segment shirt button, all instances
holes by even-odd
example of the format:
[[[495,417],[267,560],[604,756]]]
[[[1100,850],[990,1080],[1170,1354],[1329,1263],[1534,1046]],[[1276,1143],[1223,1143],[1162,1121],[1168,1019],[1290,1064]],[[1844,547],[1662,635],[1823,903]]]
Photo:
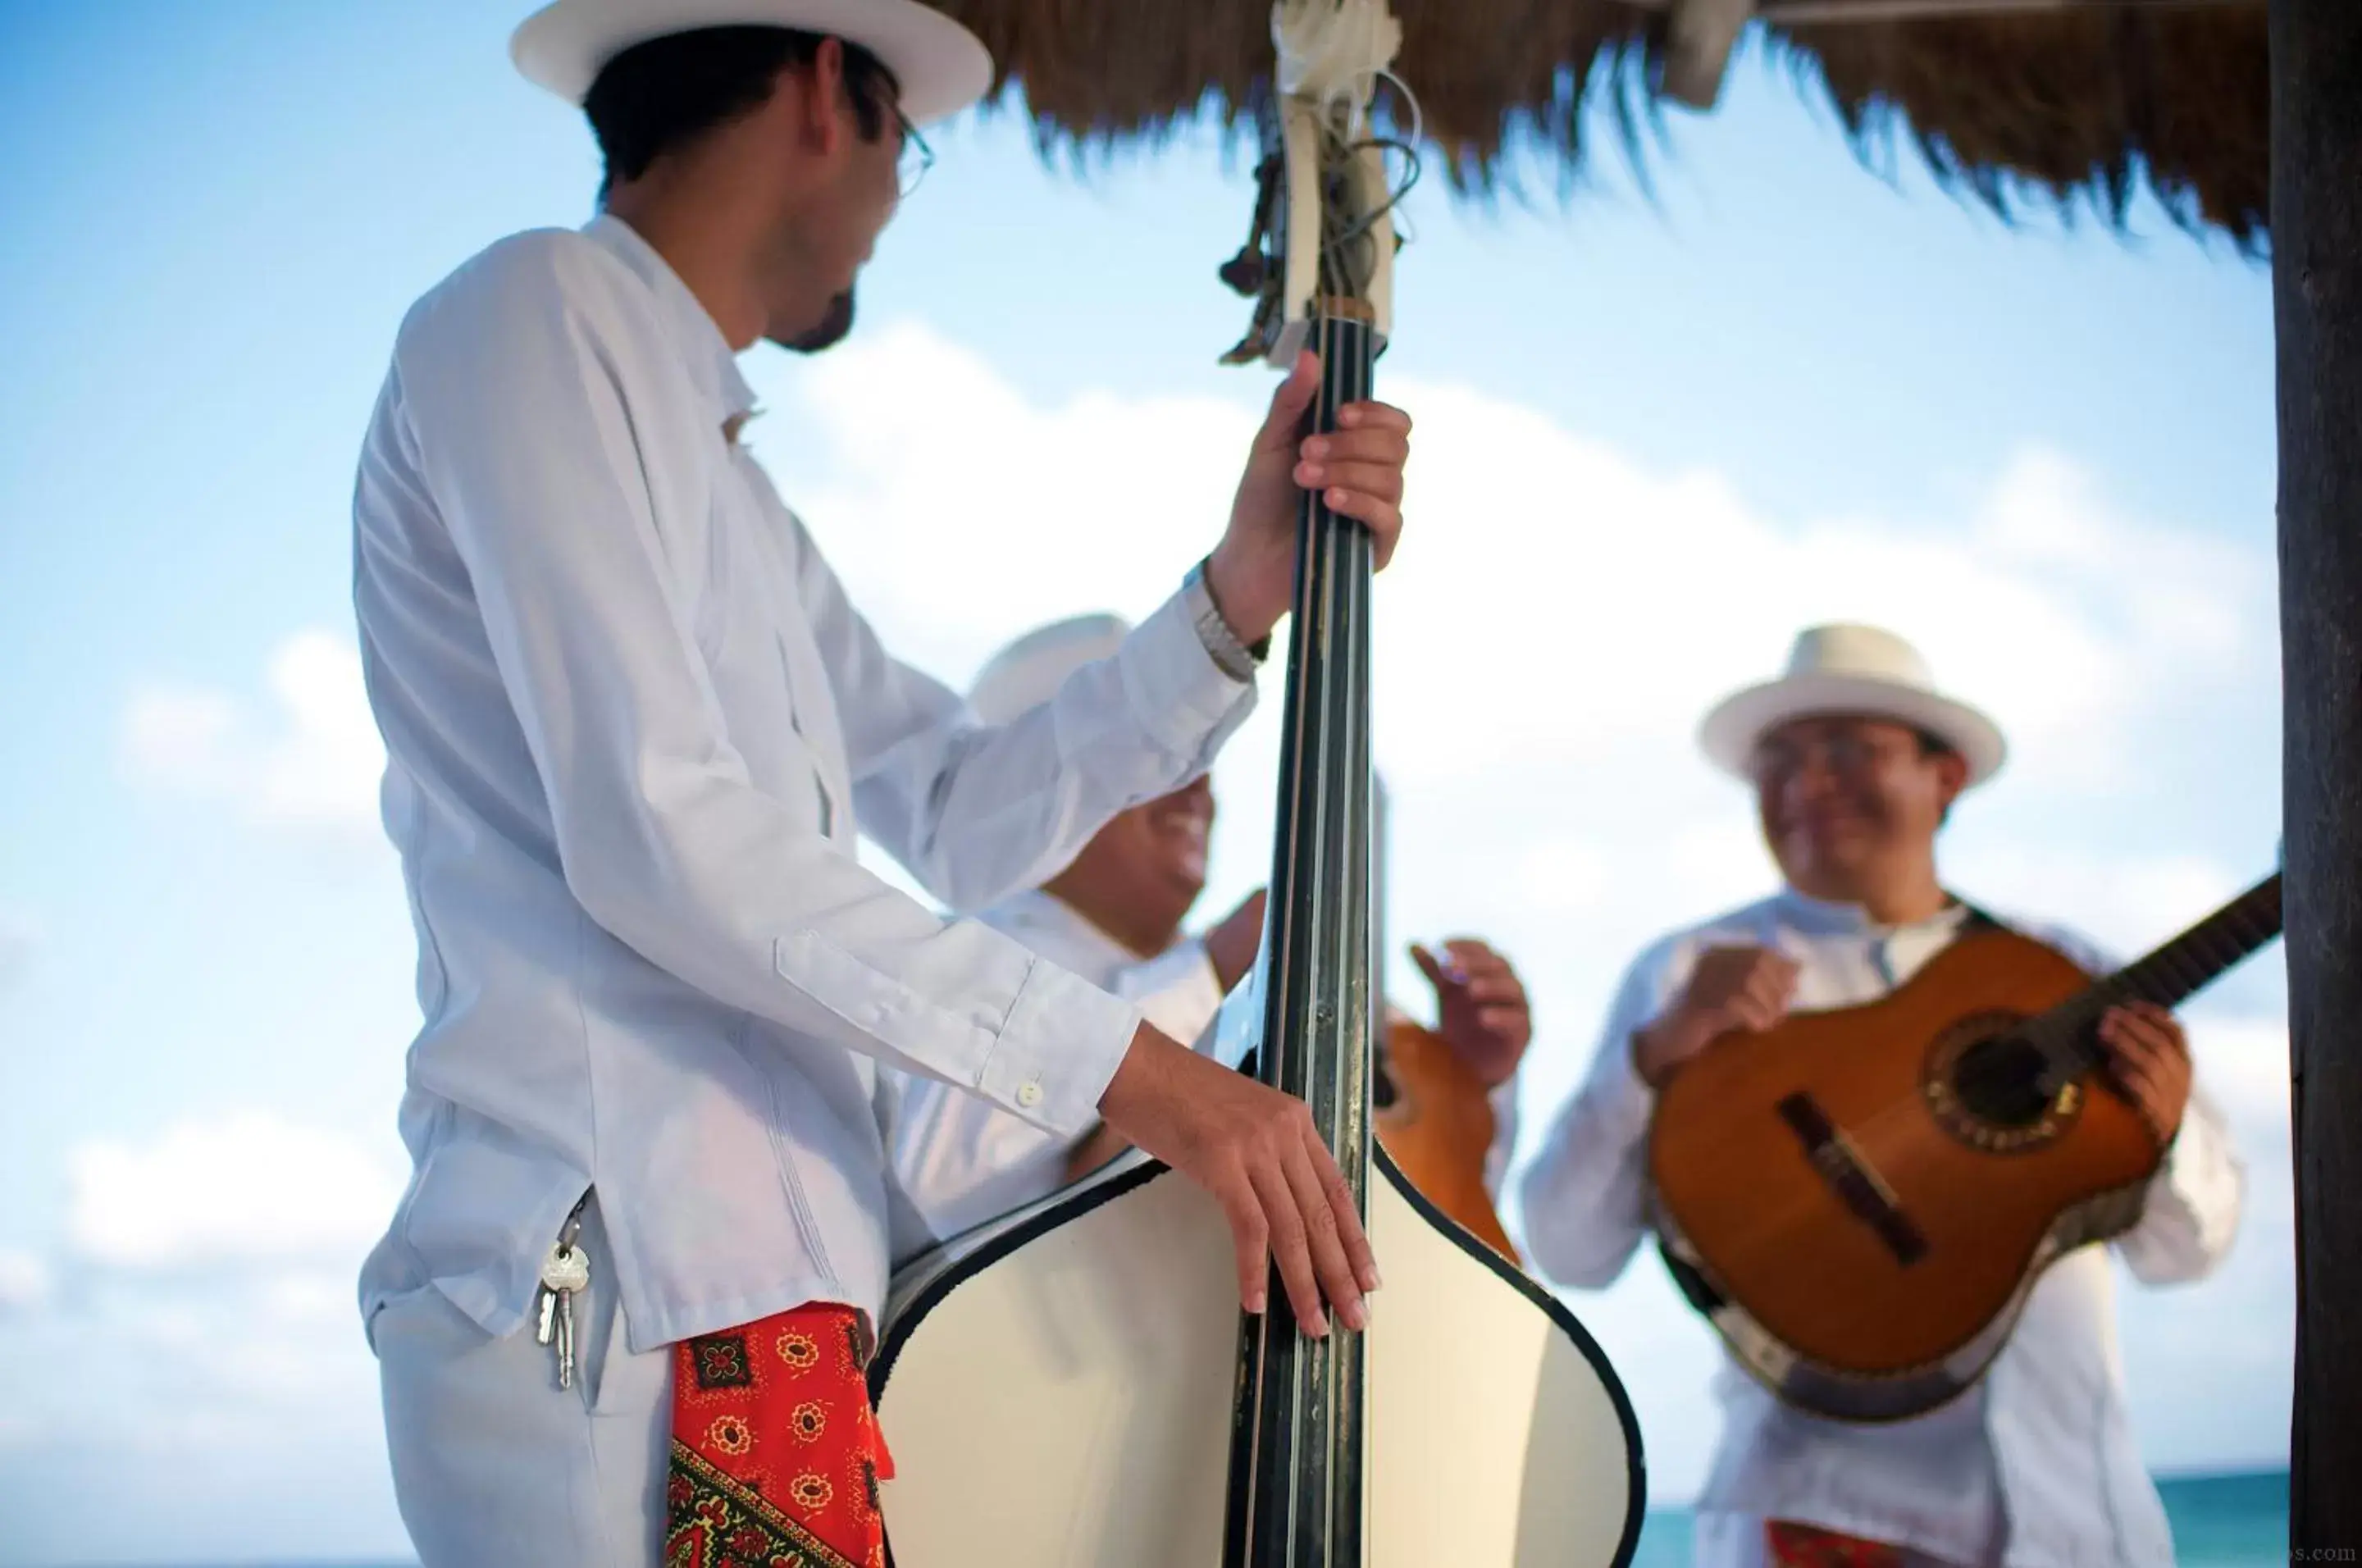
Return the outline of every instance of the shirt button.
[[[1038,1104],[1043,1095],[1040,1079],[1036,1077],[1026,1080],[1017,1090],[1016,1099],[1020,1105],[1029,1109]]]

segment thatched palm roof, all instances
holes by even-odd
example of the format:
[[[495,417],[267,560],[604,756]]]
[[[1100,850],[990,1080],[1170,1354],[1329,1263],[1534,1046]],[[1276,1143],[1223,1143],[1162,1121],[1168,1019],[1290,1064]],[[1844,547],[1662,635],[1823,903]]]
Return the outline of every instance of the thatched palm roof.
[[[1896,136],[1915,145],[1939,178],[2007,213],[2025,196],[2070,210],[2088,204],[2115,224],[2144,181],[2185,227],[2218,227],[2249,248],[2259,247],[2267,228],[2269,84],[2263,0],[2058,0],[2058,9],[1993,9],[1982,15],[1908,15],[1930,0],[1761,0],[1763,36],[1812,91],[1827,97],[1865,155]],[[1393,0],[1406,37],[1396,66],[1418,96],[1432,160],[1439,150],[1454,188],[1479,196],[1499,189],[1507,154],[1539,154],[1573,185],[1603,109],[1634,149],[1661,102],[1668,0]],[[1271,63],[1270,0],[931,0],[979,32],[1049,148],[1089,149],[1162,133],[1201,116],[1241,128],[1252,125]],[[1951,0],[1963,12],[1996,0]]]

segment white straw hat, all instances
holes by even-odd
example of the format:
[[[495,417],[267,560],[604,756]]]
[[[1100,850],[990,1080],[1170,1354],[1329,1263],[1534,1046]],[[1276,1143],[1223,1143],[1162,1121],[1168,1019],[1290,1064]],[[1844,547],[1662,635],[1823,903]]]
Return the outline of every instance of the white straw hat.
[[[1806,628],[1794,640],[1785,673],[1777,679],[1748,687],[1721,701],[1705,717],[1699,731],[1702,748],[1716,767],[1746,778],[1756,744],[1766,732],[1794,718],[1855,713],[1887,719],[1927,732],[1958,750],[1967,761],[1969,784],[1981,782],[2001,767],[2006,750],[2001,730],[1983,712],[1937,689],[1923,656],[1904,638],[1882,628],[1854,624],[1833,624]]]
[[[1093,613],[1068,618],[1042,626],[1017,638],[994,656],[977,675],[969,693],[969,704],[986,723],[1001,724],[1050,698],[1076,668],[1115,653],[1131,628],[1126,621],[1111,613]]]
[[[527,17],[513,33],[511,59],[528,79],[579,106],[606,62],[630,47],[664,35],[723,26],[767,26],[832,36],[866,49],[895,75],[902,115],[920,127],[943,119],[977,102],[992,85],[993,61],[982,42],[960,23],[918,0],[554,0]]]

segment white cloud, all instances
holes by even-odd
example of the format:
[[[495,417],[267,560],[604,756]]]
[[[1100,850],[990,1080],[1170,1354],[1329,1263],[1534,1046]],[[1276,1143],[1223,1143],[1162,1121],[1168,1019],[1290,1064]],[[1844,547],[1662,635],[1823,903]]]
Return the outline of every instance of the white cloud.
[[[208,1521],[217,1540],[255,1542],[285,1522],[274,1509],[242,1518],[223,1499],[255,1499],[261,1477],[295,1477],[341,1501],[331,1539],[396,1556],[403,1540],[388,1486],[376,1366],[364,1341],[354,1287],[362,1255],[384,1226],[401,1184],[392,1150],[259,1110],[183,1121],[150,1140],[89,1142],[68,1156],[69,1208],[56,1263],[0,1251],[0,1386],[10,1393],[0,1419],[0,1493],[20,1501],[39,1491],[53,1529],[132,1476],[163,1518]],[[318,1546],[286,1545],[286,1555],[326,1556]]]
[[[374,837],[378,822],[377,793],[385,756],[366,701],[359,657],[349,641],[322,631],[304,631],[290,637],[273,652],[267,671],[267,712],[244,698],[215,689],[152,684],[134,691],[123,716],[119,748],[127,769],[141,782],[196,797],[230,802],[257,822]]]
[[[25,977],[31,966],[39,938],[37,929],[29,920],[5,909],[0,909],[0,995],[4,995]]]
[[[1152,609],[1215,539],[1261,412],[1249,401],[1087,393],[1056,409],[1032,405],[983,360],[919,326],[897,324],[802,364],[790,391],[793,411],[773,417],[826,456],[819,471],[776,460],[768,466],[873,622],[891,629],[896,652],[948,679],[966,678],[1002,639],[1034,623],[1099,606],[1134,614]],[[762,450],[773,432],[757,420],[749,437]]]
[[[36,1309],[47,1302],[52,1285],[51,1273],[46,1262],[37,1255],[14,1249],[0,1248],[0,1320]]]
[[[267,1110],[245,1110],[210,1120],[182,1122],[149,1143],[97,1140],[76,1148],[70,1159],[69,1243],[85,1262],[127,1270],[155,1270],[358,1256],[385,1224],[402,1185],[402,1174],[373,1151],[340,1134],[294,1124]]]
[[[2193,1008],[2184,1019],[2196,1074],[2232,1124],[2241,1143],[2257,1147],[2284,1146],[2289,1143],[2292,1089],[2288,1027],[2284,1019],[2229,1016]]]

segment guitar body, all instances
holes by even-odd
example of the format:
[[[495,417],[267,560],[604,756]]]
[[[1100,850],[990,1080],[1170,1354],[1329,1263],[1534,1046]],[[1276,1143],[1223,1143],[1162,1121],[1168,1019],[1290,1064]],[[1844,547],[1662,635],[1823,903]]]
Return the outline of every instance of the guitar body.
[[[2083,992],[2092,978],[2052,949],[2005,930],[1961,935],[1888,997],[1865,1006],[1794,1014],[1763,1034],[1725,1037],[1683,1066],[1661,1088],[1648,1150],[1663,1251],[1676,1278],[1751,1372],[1784,1399],[1819,1414],[1849,1420],[1893,1420],[1932,1409],[1969,1386],[1999,1352],[2040,1271],[2069,1251],[2129,1229],[2162,1156],[2136,1110],[2090,1069],[2047,1096],[2022,1076],[2015,1099],[1997,1088],[2008,1080],[2004,1032]]]
[[[870,1380],[897,1474],[879,1487],[894,1568],[1221,1568],[1241,1323],[1230,1234],[1210,1198],[1135,1150],[1074,1187],[955,1240],[898,1275]],[[1369,1568],[1625,1568],[1636,1542],[1646,1499],[1638,1425],[1623,1389],[1598,1347],[1558,1301],[1436,1213],[1382,1153],[1373,1158],[1366,1227],[1386,1271],[1364,1334],[1368,1408],[1364,1492]]]
[[[1485,1181],[1485,1168],[1497,1129],[1487,1089],[1439,1033],[1401,1019],[1385,1031],[1385,1070],[1396,1091],[1394,1102],[1378,1110],[1373,1119],[1376,1137],[1396,1166],[1433,1206],[1513,1264],[1522,1263],[1499,1218]]]

